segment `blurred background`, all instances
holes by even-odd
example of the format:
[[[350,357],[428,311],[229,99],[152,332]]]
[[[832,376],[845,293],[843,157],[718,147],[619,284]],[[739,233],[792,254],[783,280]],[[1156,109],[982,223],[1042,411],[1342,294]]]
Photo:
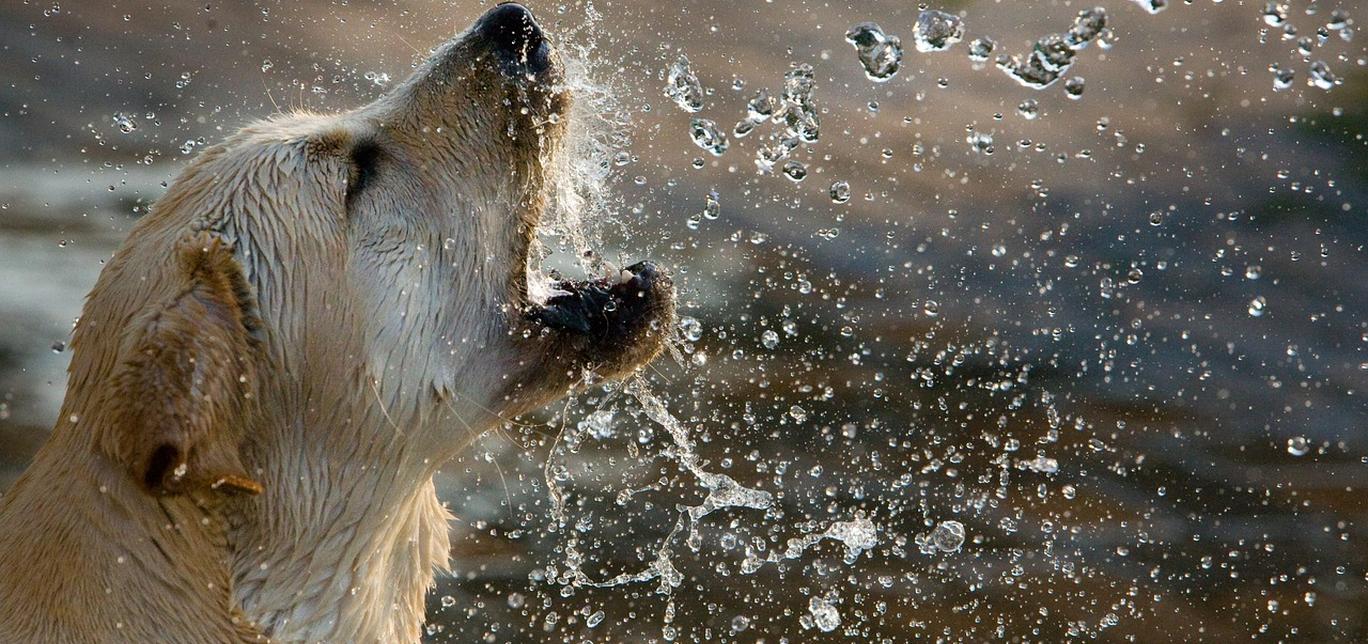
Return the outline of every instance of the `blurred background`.
[[[454,572],[430,595],[430,641],[1060,640],[1368,640],[1368,217],[1368,51],[1358,25],[1368,8],[1351,1],[1184,0],[1152,14],[1134,0],[1007,2],[948,0],[928,6],[961,17],[965,37],[944,51],[916,51],[917,6],[906,2],[568,0],[530,3],[543,25],[584,68],[579,77],[610,196],[585,224],[590,245],[608,259],[652,257],[673,268],[681,289],[681,327],[673,351],[642,375],[690,434],[707,468],[775,495],[769,510],[725,509],[698,520],[696,543],[670,533],[682,506],[697,505],[706,492],[676,458],[670,436],[633,398],[610,386],[502,428],[444,471],[440,487],[453,512]],[[90,2],[14,0],[0,6],[0,491],[13,481],[50,430],[64,391],[70,329],[103,262],[189,157],[238,127],[281,110],[344,110],[380,95],[439,43],[472,22],[490,3],[417,0]],[[778,94],[795,63],[812,66],[821,137],[792,151],[806,177],[757,173],[756,154],[782,126],[766,123],[742,139],[731,130],[758,89]],[[1063,79],[1039,91],[1017,83],[993,64],[999,53],[1024,57],[1041,37],[1067,31],[1081,9],[1105,7],[1110,34],[1079,52]],[[905,48],[900,70],[885,83],[868,79],[845,32],[873,20]],[[591,580],[644,571],[664,552],[682,577],[674,588],[655,580],[597,588],[571,580],[568,542]],[[704,90],[702,111],[690,115],[664,94],[668,69],[684,53]],[[846,521],[872,526],[876,545],[854,557],[825,531]],[[689,140],[691,117],[714,119],[731,144],[716,157]],[[969,59],[974,38],[997,43],[986,63]],[[789,540],[807,537],[811,546],[787,558]],[[1063,87],[1073,76],[1085,79],[1076,100]],[[849,182],[849,201],[831,198],[837,181]]]

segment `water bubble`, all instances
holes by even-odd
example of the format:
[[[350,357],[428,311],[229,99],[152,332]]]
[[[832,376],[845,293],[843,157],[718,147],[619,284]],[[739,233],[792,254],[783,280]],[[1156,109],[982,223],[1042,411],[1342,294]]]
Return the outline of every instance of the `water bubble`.
[[[834,631],[840,625],[840,614],[833,604],[823,598],[811,597],[809,603],[808,608],[813,624],[820,630],[824,632]]]
[[[631,162],[632,158],[630,154],[626,151],[618,151],[613,157],[613,164],[620,167],[626,165]]]
[[[522,593],[514,592],[507,596],[507,605],[511,608],[516,610],[521,608],[525,605],[526,597]]]
[[[851,190],[849,182],[844,180],[837,180],[832,183],[829,189],[829,196],[834,203],[841,204],[847,203],[851,197]]]
[[[1262,273],[1262,268],[1258,265],[1250,265],[1246,267],[1245,275],[1246,279],[1252,280],[1256,280],[1260,278]]]
[[[264,73],[268,72],[269,70],[273,68],[273,62],[269,59],[263,59],[260,68],[261,72]]]
[[[363,74],[364,78],[376,86],[382,87],[386,85],[392,80],[388,73],[372,71],[368,71]]]
[[[872,22],[863,22],[850,29],[845,35],[846,41],[853,45],[868,78],[876,82],[887,82],[898,72],[903,52],[900,39],[895,36],[886,35],[878,25]]]
[[[806,178],[808,171],[806,165],[796,160],[791,160],[784,165],[783,169],[783,173],[786,177],[795,182],[801,182]]]
[[[1299,457],[1307,454],[1310,450],[1310,445],[1308,439],[1303,436],[1297,436],[1288,439],[1286,443],[1286,450],[1290,455]]]
[[[1260,317],[1265,313],[1267,304],[1265,297],[1260,295],[1253,298],[1249,303],[1247,311],[1250,316],[1255,317]]]
[[[729,148],[729,142],[725,134],[720,131],[713,120],[695,117],[691,119],[690,130],[690,137],[696,145],[715,156],[721,156]]]
[[[694,113],[702,110],[704,93],[700,83],[692,71],[688,58],[681,54],[674,64],[668,69],[665,95],[672,99],[683,110],[690,113]]]
[[[454,597],[450,595],[445,595],[440,598],[441,607],[448,608],[452,607],[457,603]]]
[[[730,627],[732,634],[738,634],[748,629],[751,621],[748,617],[738,615],[731,620]]]
[[[1336,85],[1341,83],[1342,79],[1333,74],[1328,65],[1323,61],[1313,61],[1308,68],[1308,84],[1327,91],[1331,89]]]
[[[927,539],[925,545],[943,553],[953,553],[958,551],[965,541],[965,530],[962,523],[952,520],[947,520],[937,524]]]
[[[136,121],[133,117],[122,112],[116,112],[112,118],[113,124],[124,134],[128,134],[137,129],[138,125]]]
[[[1081,99],[1085,89],[1085,78],[1076,76],[1066,81],[1064,87],[1066,94],[1070,99],[1077,100]]]
[[[605,617],[605,612],[602,610],[598,610],[589,616],[586,620],[586,625],[590,628],[594,628],[604,621]]]
[[[1039,107],[1038,102],[1034,99],[1027,99],[1018,104],[1017,113],[1023,118],[1030,120],[1035,120],[1039,115]]]
[[[765,330],[761,336],[761,344],[767,349],[773,349],[777,347],[779,343],[779,335],[773,330]]]
[[[925,313],[930,317],[936,317],[939,313],[939,304],[933,300],[927,300],[924,304],[923,308]]]
[[[984,37],[980,37],[973,40],[969,45],[969,49],[968,56],[971,61],[978,62],[984,62],[988,60],[996,47],[996,42],[990,38]]]
[[[921,12],[914,27],[914,39],[917,52],[932,52],[945,50],[962,39],[964,35],[964,27],[960,18],[952,14],[936,10],[927,9]]]

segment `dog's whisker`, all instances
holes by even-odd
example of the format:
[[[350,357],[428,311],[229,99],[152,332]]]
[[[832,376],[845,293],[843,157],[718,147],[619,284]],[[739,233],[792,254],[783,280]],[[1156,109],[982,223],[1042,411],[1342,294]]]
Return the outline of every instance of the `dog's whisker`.
[[[383,416],[391,427],[395,430],[398,435],[403,436],[404,432],[394,421],[390,415],[379,392],[376,379],[370,377],[369,382],[370,386],[375,396],[377,404]]]

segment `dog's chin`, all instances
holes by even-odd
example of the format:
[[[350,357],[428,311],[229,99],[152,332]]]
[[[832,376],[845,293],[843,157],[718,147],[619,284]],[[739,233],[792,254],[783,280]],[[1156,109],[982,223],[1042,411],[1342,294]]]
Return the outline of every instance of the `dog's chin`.
[[[601,378],[620,377],[648,362],[660,352],[671,328],[675,309],[673,285],[668,275],[650,262],[641,262],[620,271],[618,275],[594,280],[533,280],[529,285],[529,302],[525,315],[532,335],[547,343],[543,351],[550,368],[588,371]]]

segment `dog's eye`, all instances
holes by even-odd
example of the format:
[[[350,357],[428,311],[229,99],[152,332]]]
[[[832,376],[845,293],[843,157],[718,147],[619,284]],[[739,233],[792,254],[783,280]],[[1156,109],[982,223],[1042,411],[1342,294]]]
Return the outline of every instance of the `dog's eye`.
[[[377,144],[371,141],[364,141],[356,144],[351,150],[350,159],[351,165],[346,200],[348,204],[359,194],[364,190],[367,185],[375,177],[381,155],[381,149]]]

